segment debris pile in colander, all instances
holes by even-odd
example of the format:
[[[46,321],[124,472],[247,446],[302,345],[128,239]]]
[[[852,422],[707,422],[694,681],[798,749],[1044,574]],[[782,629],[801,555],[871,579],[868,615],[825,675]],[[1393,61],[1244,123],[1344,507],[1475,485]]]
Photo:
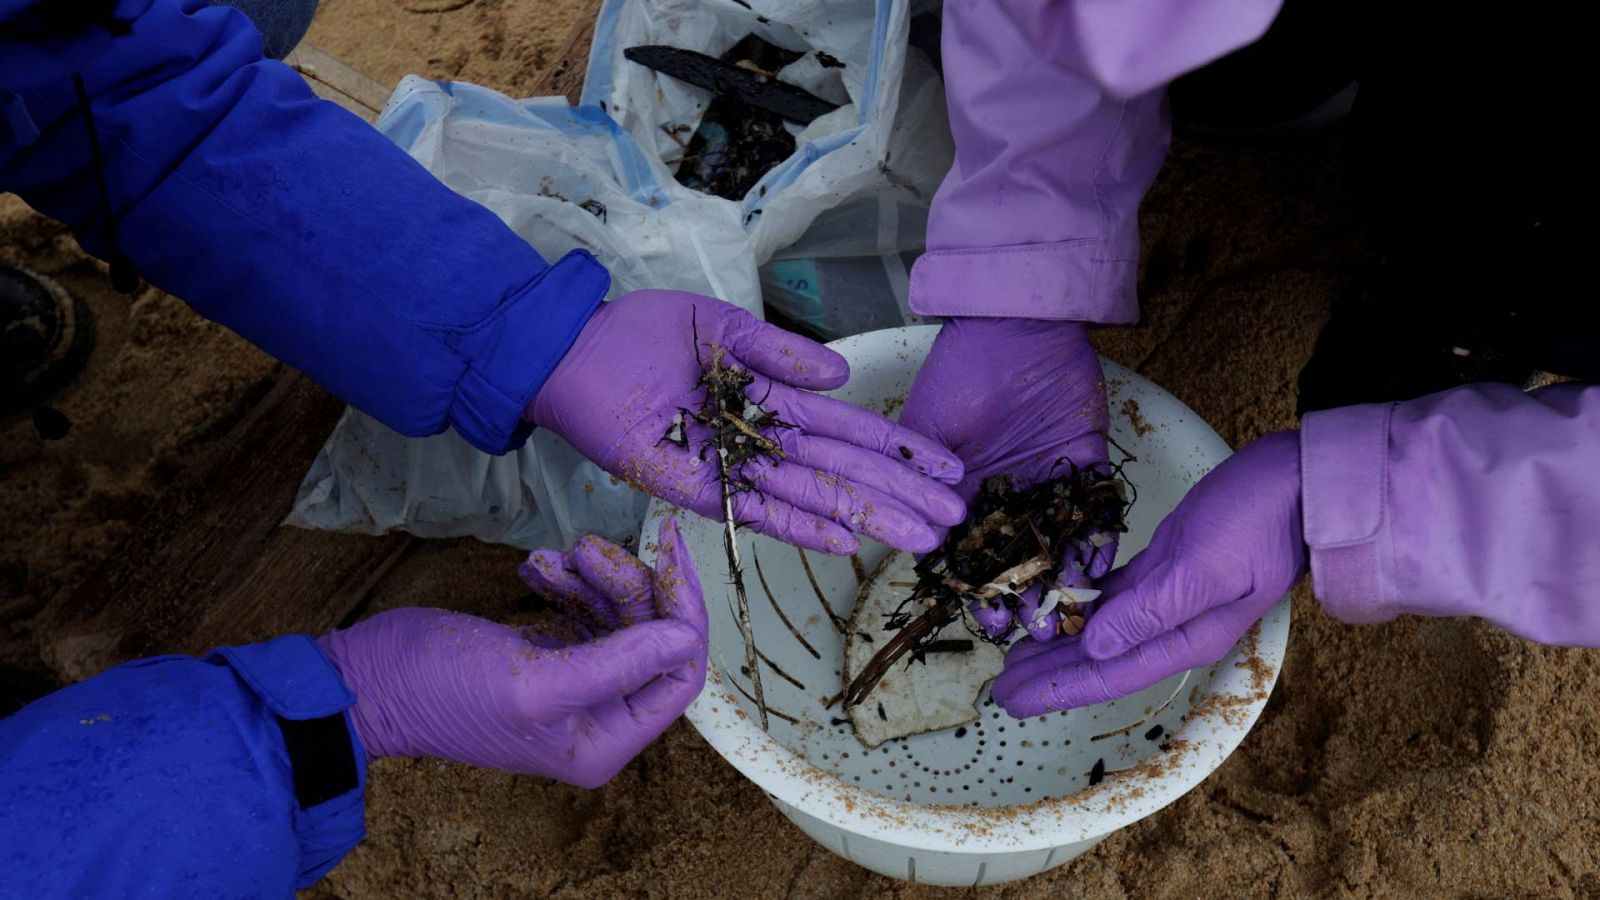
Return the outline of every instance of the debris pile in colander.
[[[843,698],[847,707],[861,704],[898,659],[909,656],[908,664],[926,661],[926,654],[938,646],[945,626],[962,619],[968,605],[1004,606],[1018,615],[1022,594],[1034,585],[1051,586],[1037,614],[1043,615],[1062,602],[1061,630],[1070,634],[1082,630],[1084,609],[1056,586],[1086,583],[1083,573],[1110,535],[1126,531],[1125,516],[1131,504],[1119,467],[1078,468],[1064,461],[1068,474],[1019,491],[1005,474],[986,479],[966,521],[952,529],[941,547],[915,564],[916,582],[909,595],[889,616],[888,628],[897,632],[850,683]],[[995,642],[1002,640],[970,625],[966,626],[975,638]]]

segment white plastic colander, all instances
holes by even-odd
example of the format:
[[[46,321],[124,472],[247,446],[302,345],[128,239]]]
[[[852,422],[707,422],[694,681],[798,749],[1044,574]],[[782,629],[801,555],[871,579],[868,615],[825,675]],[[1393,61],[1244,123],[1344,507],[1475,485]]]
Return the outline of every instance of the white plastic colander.
[[[823,606],[848,621],[861,579],[889,554],[887,548],[870,543],[854,558],[827,557],[749,533],[741,533],[753,631],[764,655],[763,684],[771,715],[769,732],[762,732],[741,666],[745,656],[727,576],[720,524],[694,516],[678,518],[700,572],[711,623],[711,664],[707,687],[687,713],[691,722],[718,752],[767,793],[789,818],[828,849],[881,874],[938,885],[986,885],[1026,877],[1072,860],[1115,831],[1164,807],[1198,784],[1239,744],[1260,713],[1283,660],[1289,625],[1287,601],[1280,602],[1228,657],[1210,669],[1181,674],[1134,696],[1093,707],[1018,722],[981,696],[976,723],[894,741],[866,751],[834,698],[841,692],[844,639]],[[1113,440],[1134,458],[1124,470],[1139,492],[1118,552],[1120,563],[1147,545],[1153,529],[1195,482],[1231,452],[1223,440],[1184,404],[1139,375],[1106,360]],[[938,329],[921,326],[868,333],[831,343],[851,363],[852,381],[832,395],[892,414],[897,412]],[[657,501],[643,527],[645,557],[650,558],[659,520],[677,511]]]

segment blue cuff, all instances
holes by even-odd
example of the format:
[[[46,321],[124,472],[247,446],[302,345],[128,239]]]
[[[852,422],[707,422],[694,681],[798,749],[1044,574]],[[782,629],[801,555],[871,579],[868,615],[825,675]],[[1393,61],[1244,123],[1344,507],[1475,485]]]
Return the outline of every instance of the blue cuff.
[[[216,648],[208,659],[220,658],[226,661],[276,715],[293,720],[320,718],[344,711],[355,702],[355,696],[343,682],[337,670],[312,639],[303,635],[284,635],[266,642],[241,646]]]
[[[266,642],[244,646],[218,648],[207,659],[225,661],[274,714],[285,719],[300,720],[343,714],[356,758],[357,786],[353,790],[306,809],[295,805],[294,825],[300,844],[300,861],[295,885],[303,890],[326,874],[365,837],[364,820],[365,754],[347,711],[356,699],[327,657],[309,636],[288,634]]]
[[[522,446],[533,429],[532,423],[524,420],[525,411],[606,295],[610,285],[610,273],[587,251],[575,250],[564,256],[482,323],[467,332],[449,335],[451,347],[468,361],[467,369],[457,384],[449,414],[450,424],[471,444],[490,453],[504,453]]]

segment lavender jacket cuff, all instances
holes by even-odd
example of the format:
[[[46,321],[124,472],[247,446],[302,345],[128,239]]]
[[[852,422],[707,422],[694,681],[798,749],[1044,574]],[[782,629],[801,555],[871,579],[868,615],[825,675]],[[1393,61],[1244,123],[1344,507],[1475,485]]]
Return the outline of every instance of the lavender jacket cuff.
[[[1361,406],[1309,414],[1302,428],[1303,513],[1315,593],[1328,613],[1348,622],[1382,622],[1404,613],[1435,616],[1477,615],[1524,637],[1546,643],[1600,647],[1600,482],[1592,470],[1600,455],[1600,386],[1566,384],[1529,394],[1506,385],[1471,385],[1403,403]]]

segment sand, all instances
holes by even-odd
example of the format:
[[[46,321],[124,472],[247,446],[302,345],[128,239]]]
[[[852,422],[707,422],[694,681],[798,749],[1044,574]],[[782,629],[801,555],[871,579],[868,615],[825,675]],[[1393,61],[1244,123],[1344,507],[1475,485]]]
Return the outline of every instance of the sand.
[[[1356,629],[1325,618],[1302,587],[1285,671],[1259,724],[1230,761],[1193,793],[1056,872],[977,894],[1010,897],[1392,896],[1599,897],[1600,654],[1534,646],[1472,621],[1413,621]],[[919,897],[945,893],[872,875],[812,843],[681,722],[603,790],[587,791],[430,760],[382,760],[370,768],[367,841],[308,895],[315,897],[645,896],[654,897]],[[101,339],[88,372],[58,400],[77,425],[66,442],[41,444],[25,420],[0,421],[0,702],[35,694],[53,682],[34,650],[30,618],[51,597],[67,597],[92,567],[112,555],[133,521],[182,467],[204,454],[273,379],[276,364],[155,290],[130,300],[115,295],[57,227],[0,198],[0,255],[56,274],[100,313]],[[1293,427],[1294,378],[1362,246],[1345,214],[1336,143],[1216,155],[1179,146],[1145,206],[1144,323],[1097,334],[1102,351],[1171,389],[1236,445],[1274,428]],[[411,13],[461,0],[326,0],[311,40],[385,82],[408,72],[472,79],[516,93],[552,59],[582,3],[475,0],[452,12]],[[374,609],[424,603],[506,618],[524,616],[513,551],[468,541],[429,543],[379,584]]]

